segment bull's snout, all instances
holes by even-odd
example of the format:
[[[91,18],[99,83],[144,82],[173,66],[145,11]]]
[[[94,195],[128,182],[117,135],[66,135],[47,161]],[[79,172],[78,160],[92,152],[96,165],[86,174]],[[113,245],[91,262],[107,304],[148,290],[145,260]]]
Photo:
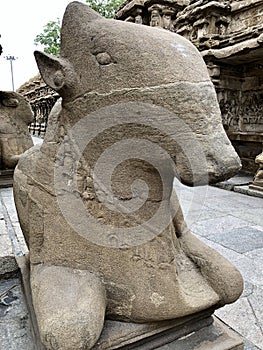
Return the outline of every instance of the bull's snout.
[[[220,182],[229,179],[238,173],[241,168],[241,162],[239,157],[228,139],[226,135],[222,138],[218,139],[213,138],[213,143],[209,137],[202,141],[201,145],[198,149],[198,151],[191,154],[181,154],[177,157],[176,166],[176,171],[181,182],[189,186],[197,186],[210,184]]]

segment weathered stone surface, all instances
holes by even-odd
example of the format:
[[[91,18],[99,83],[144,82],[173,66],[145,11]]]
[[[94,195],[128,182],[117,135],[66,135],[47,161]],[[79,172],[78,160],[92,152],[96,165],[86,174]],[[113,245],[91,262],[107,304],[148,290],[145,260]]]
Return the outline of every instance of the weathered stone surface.
[[[48,349],[89,349],[95,344],[103,328],[104,315],[109,319],[129,322],[146,323],[184,317],[212,307],[217,308],[238,298],[243,288],[242,278],[238,271],[220,255],[193,236],[187,228],[176,195],[172,190],[174,176],[189,185],[198,185],[218,181],[230,177],[240,169],[240,162],[224,131],[215,92],[201,56],[193,45],[183,38],[166,31],[103,18],[84,4],[74,2],[68,5],[63,19],[61,54],[59,58],[37,52],[35,56],[43,78],[62,98],[51,112],[48,129],[43,144],[33,147],[22,156],[15,171],[14,192],[19,217],[30,251],[32,297],[42,340]],[[140,37],[139,43],[133,40]]]
[[[33,119],[33,115],[30,106],[23,97],[22,95],[14,92],[6,92],[0,91],[0,165],[0,169],[13,169],[16,165],[19,159],[20,155],[34,145],[28,130],[28,125]]]
[[[213,349],[228,350],[244,350],[243,340],[232,330],[216,318],[208,317],[204,313],[191,319],[181,320],[181,324],[177,320],[161,324],[161,323],[145,325],[131,324],[127,324],[115,321],[107,321],[101,337],[97,344],[92,348],[95,350],[127,349],[127,348],[139,350],[151,350],[155,349],[162,350],[184,350],[188,349],[195,350],[209,350]],[[250,349],[256,349],[255,346]]]
[[[237,334],[231,330],[221,322],[219,320],[215,319],[214,323],[210,326],[204,327],[198,331],[191,333],[189,337],[184,337],[161,347],[157,348],[159,350],[183,350],[187,349],[196,350],[209,350],[213,349],[224,350],[243,350],[244,348],[243,342]]]
[[[46,348],[51,350],[54,349],[68,350],[77,349],[90,349],[99,337],[103,326],[106,304],[106,297],[105,290],[96,276],[86,271],[67,268],[60,266],[35,266],[31,274],[31,285],[33,292],[33,303],[36,314],[38,318],[39,329],[42,341]]]
[[[104,329],[99,340],[92,349],[97,350],[124,349],[128,346],[137,349],[142,349],[147,350],[159,348],[159,346],[166,344],[190,334],[210,325],[214,322],[211,316],[212,310],[205,310],[207,311],[190,316],[174,320],[142,324],[130,323],[116,321],[106,320]]]

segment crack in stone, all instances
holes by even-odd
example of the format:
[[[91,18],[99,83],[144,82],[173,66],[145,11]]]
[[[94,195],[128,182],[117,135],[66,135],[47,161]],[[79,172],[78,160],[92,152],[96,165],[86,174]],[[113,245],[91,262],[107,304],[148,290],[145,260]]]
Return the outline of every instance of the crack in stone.
[[[253,306],[250,300],[249,299],[248,297],[247,299],[248,303],[256,320],[258,328],[259,328],[262,336],[263,336],[263,329],[254,310]]]
[[[245,294],[240,297],[245,298],[247,298],[253,294],[255,286],[252,284],[251,287],[251,292],[246,292],[249,294]]]

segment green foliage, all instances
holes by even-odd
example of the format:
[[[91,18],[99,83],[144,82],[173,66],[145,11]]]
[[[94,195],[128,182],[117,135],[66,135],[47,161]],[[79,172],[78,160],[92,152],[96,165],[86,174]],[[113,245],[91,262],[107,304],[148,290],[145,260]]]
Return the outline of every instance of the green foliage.
[[[57,17],[57,21],[51,21],[46,24],[42,33],[37,35],[34,41],[34,45],[44,45],[44,52],[58,56],[60,53],[60,36],[61,24],[59,19]],[[125,0],[86,0],[87,3],[91,8],[99,13],[106,18],[110,18],[114,17],[115,13],[118,8]]]
[[[115,12],[118,8],[124,1],[125,0],[86,0],[87,4],[94,10],[101,14],[103,16],[107,18],[111,18],[114,17],[115,13]]]
[[[57,18],[57,21],[51,21],[46,24],[42,33],[37,35],[34,41],[35,46],[40,44],[44,46],[44,52],[58,56],[60,52],[60,32],[61,26],[59,18]]]

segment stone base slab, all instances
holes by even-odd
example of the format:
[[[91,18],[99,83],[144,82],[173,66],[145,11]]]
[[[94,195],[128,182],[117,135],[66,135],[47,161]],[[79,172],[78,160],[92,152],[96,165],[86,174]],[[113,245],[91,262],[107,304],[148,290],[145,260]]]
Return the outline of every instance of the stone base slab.
[[[236,333],[215,317],[213,317],[214,321],[210,326],[203,328],[196,332],[192,333],[185,337],[180,338],[175,341],[163,346],[155,349],[162,350],[213,350],[244,350],[244,344],[242,338]]]
[[[167,322],[151,324],[135,324],[113,321],[106,321],[104,329],[100,338],[92,350],[112,350],[116,349],[125,350],[152,350],[154,349],[163,350],[244,350],[243,341],[235,332],[231,330],[215,317],[205,315],[205,313],[199,313],[190,317],[186,317],[179,320],[175,320]]]

